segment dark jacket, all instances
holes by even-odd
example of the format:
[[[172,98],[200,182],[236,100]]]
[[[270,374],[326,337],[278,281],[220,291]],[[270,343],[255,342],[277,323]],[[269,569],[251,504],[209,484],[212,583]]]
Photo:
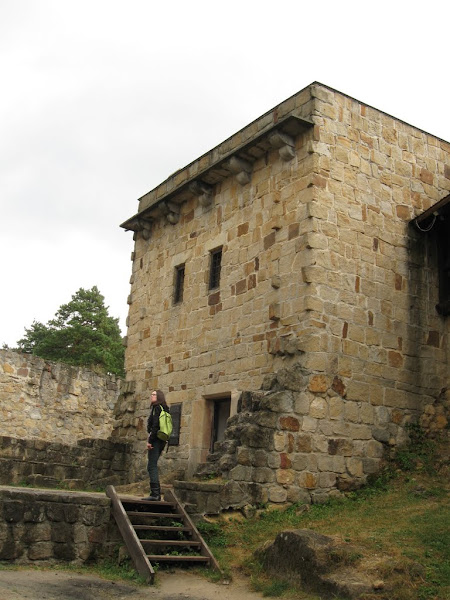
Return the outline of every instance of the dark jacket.
[[[148,438],[148,443],[153,444],[157,439],[157,433],[159,430],[159,419],[162,408],[158,403],[151,407],[151,411],[147,421],[147,431],[149,435]]]

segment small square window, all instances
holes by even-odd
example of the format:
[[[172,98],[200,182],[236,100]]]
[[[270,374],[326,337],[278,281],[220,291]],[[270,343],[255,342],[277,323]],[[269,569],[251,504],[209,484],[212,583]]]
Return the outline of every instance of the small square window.
[[[183,300],[184,285],[185,275],[185,264],[175,266],[174,289],[174,295],[173,300],[174,304],[181,303]]]
[[[211,251],[210,256],[210,262],[209,285],[210,290],[218,288],[220,285],[221,261],[222,259],[222,248]]]

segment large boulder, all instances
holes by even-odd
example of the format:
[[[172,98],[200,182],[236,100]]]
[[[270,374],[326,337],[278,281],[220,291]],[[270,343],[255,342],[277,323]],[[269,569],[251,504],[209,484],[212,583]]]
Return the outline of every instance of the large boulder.
[[[336,539],[305,529],[286,531],[279,533],[275,540],[257,551],[256,555],[268,573],[277,578],[290,582],[317,593],[324,593],[354,599],[373,591],[373,584],[369,578],[355,568],[360,555],[357,549]]]

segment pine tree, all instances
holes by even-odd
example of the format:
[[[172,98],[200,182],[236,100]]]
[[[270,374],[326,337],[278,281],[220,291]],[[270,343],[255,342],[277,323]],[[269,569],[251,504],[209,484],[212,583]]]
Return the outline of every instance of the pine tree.
[[[96,286],[89,290],[81,288],[73,295],[71,301],[61,306],[57,312],[54,319],[50,320],[47,325],[34,321],[29,329],[25,328],[26,336],[17,342],[18,350],[36,355],[49,360],[59,361],[78,366],[84,366],[123,376],[124,372],[124,348],[122,342],[118,319],[109,316],[108,309],[104,303],[104,298]]]

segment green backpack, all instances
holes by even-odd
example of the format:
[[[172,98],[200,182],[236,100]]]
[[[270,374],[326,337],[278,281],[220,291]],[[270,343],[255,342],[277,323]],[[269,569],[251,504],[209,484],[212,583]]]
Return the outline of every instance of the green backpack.
[[[157,437],[161,440],[168,441],[172,432],[173,428],[172,418],[170,413],[164,410],[164,409],[161,405],[161,410],[159,420],[159,430],[157,433]]]

